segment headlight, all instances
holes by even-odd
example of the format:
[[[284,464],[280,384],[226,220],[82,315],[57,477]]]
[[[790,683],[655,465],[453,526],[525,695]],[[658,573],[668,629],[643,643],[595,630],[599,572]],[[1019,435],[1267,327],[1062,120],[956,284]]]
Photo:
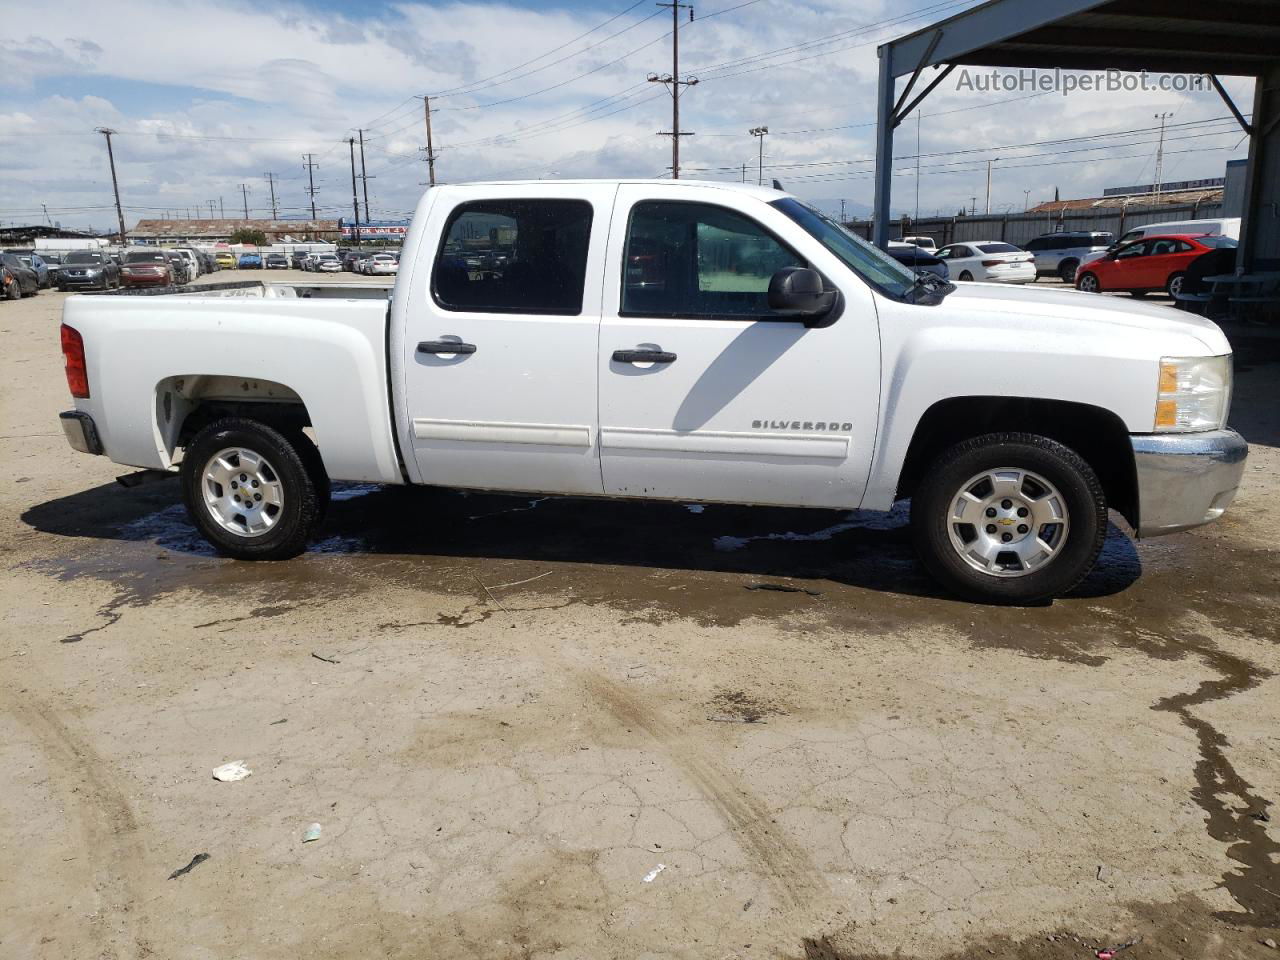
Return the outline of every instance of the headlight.
[[[1232,379],[1232,356],[1228,354],[1214,357],[1162,358],[1160,365],[1155,427],[1157,432],[1192,432],[1219,429],[1225,425],[1230,403]]]

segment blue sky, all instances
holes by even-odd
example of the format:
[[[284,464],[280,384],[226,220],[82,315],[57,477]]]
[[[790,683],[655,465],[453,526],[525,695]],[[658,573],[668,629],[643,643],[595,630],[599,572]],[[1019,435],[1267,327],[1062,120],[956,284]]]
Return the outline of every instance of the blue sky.
[[[114,0],[109,4],[70,1],[41,8],[39,17],[10,18],[0,51],[7,96],[0,103],[0,222],[40,221],[43,203],[62,224],[106,228],[113,218],[104,144],[94,127],[112,126],[126,220],[207,210],[209,199],[239,209],[243,183],[254,216],[270,214],[267,172],[277,175],[277,210],[288,217],[309,212],[302,153],[317,157],[320,216],[350,214],[350,173],[345,138],[366,130],[371,215],[396,216],[410,211],[425,179],[420,93],[433,93],[438,175],[446,181],[498,177],[661,176],[669,166],[670,99],[646,74],[670,69],[670,20],[649,1],[408,3],[399,0],[282,2],[168,0],[160,17],[153,0]],[[727,180],[755,174],[756,144],[747,129],[768,124],[764,175],[806,197],[859,212],[871,199],[876,45],[973,5],[973,0],[815,0],[712,0],[681,31],[682,66],[703,80],[681,100],[685,128],[697,131],[682,144],[683,175]],[[1220,175],[1227,159],[1244,155],[1239,133],[1213,93],[1039,96],[973,93],[946,82],[924,103],[920,142],[920,212],[953,211],[985,192],[986,159],[996,157],[992,209],[1012,209],[1053,196],[1097,196],[1105,186],[1151,180],[1154,164],[1153,113],[1173,111],[1165,170],[1167,180]],[[916,202],[914,123],[899,129],[894,214],[913,211]],[[1093,150],[1043,144],[1047,140],[1106,133]],[[1251,83],[1229,81],[1240,102],[1251,102]]]

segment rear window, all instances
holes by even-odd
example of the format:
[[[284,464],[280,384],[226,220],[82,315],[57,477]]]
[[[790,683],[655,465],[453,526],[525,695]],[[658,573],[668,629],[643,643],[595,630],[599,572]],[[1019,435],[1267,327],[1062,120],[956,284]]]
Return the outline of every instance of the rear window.
[[[1206,247],[1213,249],[1230,249],[1238,247],[1238,241],[1228,236],[1205,236],[1197,238],[1197,242]]]
[[[1099,232],[1091,235],[1090,239],[1093,245],[1107,245],[1113,240],[1113,234],[1106,232]]]
[[[1013,245],[1007,243],[997,242],[999,243],[978,244],[977,249],[984,253],[998,253],[1021,252],[1019,248]]]
[[[587,201],[567,199],[515,199],[466,202],[455,208],[446,224],[433,272],[432,289],[436,302],[444,309],[483,312],[537,313],[575,316],[581,313],[593,209]],[[494,250],[503,253],[502,257],[484,256]]]

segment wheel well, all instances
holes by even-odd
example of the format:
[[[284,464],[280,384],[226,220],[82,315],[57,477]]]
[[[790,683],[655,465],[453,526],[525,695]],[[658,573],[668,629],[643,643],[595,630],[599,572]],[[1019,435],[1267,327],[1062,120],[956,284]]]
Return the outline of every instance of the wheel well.
[[[1127,428],[1117,415],[1100,407],[1066,401],[997,397],[963,397],[940,401],[928,409],[917,425],[899,478],[897,498],[910,497],[924,472],[942,451],[963,440],[992,432],[1023,432],[1041,435],[1069,446],[1090,464],[1102,484],[1109,504],[1136,528],[1138,517],[1138,499],[1134,458]]]
[[[193,375],[168,378],[156,386],[156,420],[162,439],[171,457],[177,448],[186,446],[194,435],[210,423],[227,416],[244,417],[268,424],[285,432],[297,432],[312,424],[303,399],[288,386],[272,381],[224,376]]]

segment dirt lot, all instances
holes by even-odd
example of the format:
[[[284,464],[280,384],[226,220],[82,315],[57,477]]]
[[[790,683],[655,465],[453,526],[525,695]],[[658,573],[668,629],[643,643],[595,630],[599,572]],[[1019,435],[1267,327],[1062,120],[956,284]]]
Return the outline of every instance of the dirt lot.
[[[913,563],[900,512],[889,516],[342,488],[313,552],[291,563],[247,565],[215,557],[186,525],[174,480],[125,489],[112,479],[126,470],[68,449],[55,416],[69,405],[56,343],[62,294],[0,305],[0,540],[5,572],[0,595],[0,956],[7,958],[731,958],[1082,958],[1142,938],[1123,958],[1278,957],[1259,941],[1280,935],[1280,678],[1280,476],[1280,340],[1239,340],[1235,423],[1254,445],[1237,505],[1214,527],[1137,545],[1113,528],[1100,567],[1073,597],[1034,609],[979,608],[941,596]],[[215,782],[210,770],[237,759],[254,771],[242,782]],[[760,583],[802,586],[812,594],[749,589]],[[209,858],[170,880],[199,853]]]

